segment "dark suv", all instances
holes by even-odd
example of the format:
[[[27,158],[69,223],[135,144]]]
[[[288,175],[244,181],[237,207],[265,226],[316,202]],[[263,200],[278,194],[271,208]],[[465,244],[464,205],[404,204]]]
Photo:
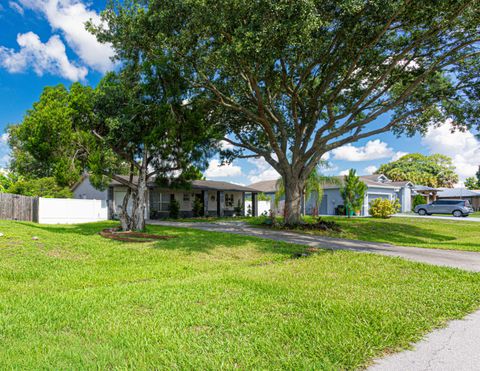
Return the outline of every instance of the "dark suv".
[[[465,217],[474,212],[468,200],[450,199],[441,199],[428,204],[417,205],[414,210],[414,212],[420,215],[443,214],[451,214],[456,217]]]

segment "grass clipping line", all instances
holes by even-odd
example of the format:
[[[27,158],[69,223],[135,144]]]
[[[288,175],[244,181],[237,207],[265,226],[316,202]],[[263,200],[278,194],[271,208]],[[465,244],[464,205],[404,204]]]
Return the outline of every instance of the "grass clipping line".
[[[124,232],[120,230],[120,226],[115,228],[110,228],[104,229],[99,233],[102,237],[107,238],[118,241],[127,242],[133,242],[140,243],[151,242],[155,240],[166,240],[176,238],[176,236],[170,236],[150,234],[130,231]]]

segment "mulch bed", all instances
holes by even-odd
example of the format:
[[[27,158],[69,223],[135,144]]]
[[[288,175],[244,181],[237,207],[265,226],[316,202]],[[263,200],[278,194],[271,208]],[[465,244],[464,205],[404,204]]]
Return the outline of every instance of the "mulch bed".
[[[121,231],[120,228],[107,228],[98,233],[103,237],[118,241],[139,243],[152,242],[156,240],[168,240],[177,237],[175,236],[171,236],[159,235],[137,232],[130,231],[126,232]]]

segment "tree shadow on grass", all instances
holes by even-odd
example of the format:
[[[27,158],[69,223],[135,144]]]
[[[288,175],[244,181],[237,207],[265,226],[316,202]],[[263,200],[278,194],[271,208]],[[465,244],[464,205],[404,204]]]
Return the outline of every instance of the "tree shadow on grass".
[[[437,242],[442,243],[446,243],[458,240],[459,236],[452,235],[447,232],[443,233],[430,230],[427,226],[423,227],[407,223],[397,222],[377,221],[373,222],[370,220],[355,220],[355,224],[348,225],[348,220],[341,223],[342,229],[356,238],[360,240],[382,242],[389,243],[393,245],[397,244],[402,245],[415,245],[428,244]],[[463,244],[460,240],[458,244]]]
[[[227,233],[206,231],[195,229],[189,229],[181,227],[170,227],[147,225],[147,232],[162,235],[169,235],[178,237],[170,240],[153,241],[142,245],[151,246],[155,249],[174,250],[182,250],[188,253],[198,253],[196,252],[208,253],[217,248],[240,248],[250,244],[257,250],[266,253],[272,253],[289,255],[293,255],[305,251],[305,246],[295,245],[277,241],[261,240],[255,237],[245,236]],[[48,225],[25,222],[15,222],[33,230],[41,230],[50,233],[56,233],[65,235],[96,236],[103,238],[98,233],[104,229],[113,227],[119,224],[110,220],[105,222],[99,222],[69,225]],[[109,242],[121,245],[129,244],[126,242],[108,240]]]

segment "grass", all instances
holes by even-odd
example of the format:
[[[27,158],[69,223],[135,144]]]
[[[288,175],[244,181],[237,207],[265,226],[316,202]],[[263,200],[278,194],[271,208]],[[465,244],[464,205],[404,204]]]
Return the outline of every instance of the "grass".
[[[473,222],[463,219],[461,221],[420,218],[396,217],[388,219],[335,217],[321,217],[326,220],[335,220],[342,229],[341,233],[334,232],[310,231],[301,233],[312,233],[332,237],[388,243],[396,245],[428,248],[473,251],[480,251],[480,223]],[[249,224],[258,225],[262,222],[262,217],[249,219]],[[305,217],[307,222],[313,221],[311,217]]]
[[[250,368],[267,369],[353,369],[367,365],[375,357],[407,347],[427,332],[453,318],[460,318],[480,306],[480,275],[466,272],[414,263],[395,258],[349,252],[323,252],[294,260],[293,255],[305,251],[303,247],[239,236],[182,229],[150,227],[148,232],[178,236],[170,240],[139,244],[125,243],[104,239],[96,233],[112,223],[101,223],[72,226],[44,226],[27,223],[0,221],[0,287],[0,369],[159,369],[168,368],[189,369]]]

